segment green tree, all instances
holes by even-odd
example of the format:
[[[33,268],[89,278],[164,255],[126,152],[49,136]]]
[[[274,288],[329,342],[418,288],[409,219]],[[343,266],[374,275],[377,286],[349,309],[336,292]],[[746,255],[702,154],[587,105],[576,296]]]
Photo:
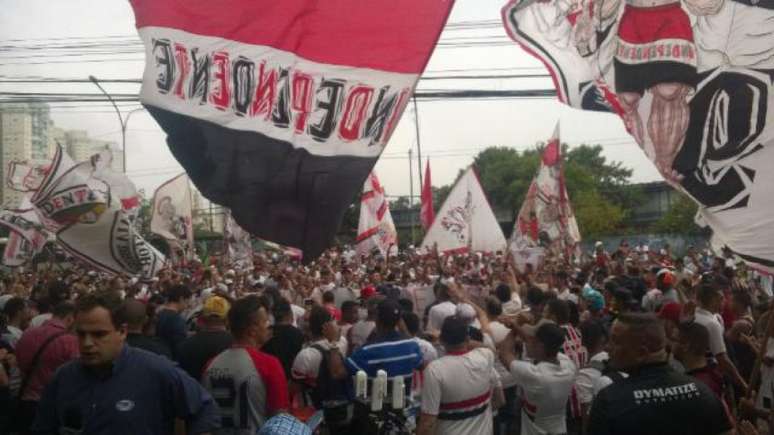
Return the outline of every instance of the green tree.
[[[580,232],[583,237],[594,237],[600,235],[614,233],[619,229],[620,225],[624,218],[624,212],[621,207],[602,197],[598,190],[593,190],[582,191],[577,193],[573,205]]]
[[[569,197],[575,211],[582,234],[592,236],[621,230],[628,213],[642,199],[642,194],[637,187],[630,185],[632,170],[617,162],[608,161],[603,154],[603,148],[598,145],[581,145],[570,149],[565,143],[563,150],[565,179]],[[511,147],[501,146],[485,148],[473,160],[483,188],[495,211],[508,213],[515,218],[540,165],[544,143],[539,143],[533,148],[521,151]],[[464,168],[459,171],[455,183],[433,188],[434,207],[437,213],[456,182],[464,173]],[[352,226],[356,228],[359,209],[349,207],[342,229]],[[408,198],[402,197],[391,202],[391,210],[408,208]],[[420,202],[415,200],[414,207],[419,208]]]
[[[579,225],[584,234],[595,235],[619,230],[626,216],[626,211],[632,208],[639,199],[640,192],[628,183],[633,172],[618,162],[610,162],[604,157],[601,146],[580,145],[571,149],[563,144],[564,167],[565,181],[570,199],[576,214]],[[478,154],[474,160],[483,188],[492,204],[498,210],[506,211],[515,217],[539,168],[544,144],[540,143],[534,148],[522,151],[506,147],[490,147]]]
[[[671,205],[666,214],[655,224],[654,228],[657,232],[675,234],[696,234],[702,230],[695,222],[694,218],[698,210],[697,204],[692,200],[686,196],[678,193],[677,198]]]
[[[411,208],[412,209],[418,209],[421,207],[421,203],[417,200],[414,201],[412,206],[410,206],[410,201],[408,196],[399,196],[396,200],[390,201],[389,206],[391,210],[402,210]]]

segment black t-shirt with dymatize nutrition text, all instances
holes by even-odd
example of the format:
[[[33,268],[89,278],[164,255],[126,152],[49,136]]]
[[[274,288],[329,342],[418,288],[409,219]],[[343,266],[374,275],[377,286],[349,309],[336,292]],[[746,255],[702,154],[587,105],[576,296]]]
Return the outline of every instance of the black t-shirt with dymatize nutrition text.
[[[589,419],[588,433],[595,435],[713,435],[722,434],[732,429],[732,425],[723,405],[706,385],[693,378],[677,373],[665,363],[643,366],[638,372],[603,389],[593,401]]]

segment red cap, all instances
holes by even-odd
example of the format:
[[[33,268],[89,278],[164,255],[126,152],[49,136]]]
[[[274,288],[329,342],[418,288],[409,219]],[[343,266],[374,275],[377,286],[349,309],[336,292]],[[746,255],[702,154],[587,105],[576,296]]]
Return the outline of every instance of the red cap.
[[[682,305],[678,303],[674,302],[670,302],[662,307],[658,315],[661,319],[667,319],[679,324],[680,322],[680,317],[682,310]]]
[[[368,286],[361,289],[360,297],[365,300],[368,299],[376,294],[376,288],[373,286]]]
[[[669,270],[665,268],[660,270],[657,275],[659,276],[663,276],[662,280],[665,285],[673,285],[675,282],[675,277],[673,273]]]

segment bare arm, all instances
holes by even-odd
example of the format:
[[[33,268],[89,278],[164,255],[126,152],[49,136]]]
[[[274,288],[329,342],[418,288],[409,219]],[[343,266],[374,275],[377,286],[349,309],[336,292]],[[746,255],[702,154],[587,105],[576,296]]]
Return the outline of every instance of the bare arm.
[[[338,349],[333,349],[330,351],[329,362],[329,370],[330,374],[333,379],[340,380],[344,379],[348,376],[348,372],[346,367],[344,363],[344,358]]]
[[[341,350],[336,347],[338,345],[340,338],[340,329],[332,320],[323,326],[323,335],[331,345],[331,349],[329,353],[329,373],[333,379],[340,380],[347,378],[348,372],[344,362],[344,357],[341,352]]]
[[[717,354],[716,357],[719,367],[723,373],[727,374],[737,386],[742,387],[746,393],[748,386],[746,382],[739,373],[737,369],[728,357],[727,353]]]
[[[502,387],[497,387],[493,390],[492,401],[492,408],[496,410],[502,407],[506,402],[504,394]]]
[[[466,303],[472,306],[476,311],[479,322],[481,326],[481,331],[491,336],[491,332],[489,326],[489,320],[485,311],[477,304],[472,301],[460,284],[456,283],[450,285],[453,299]]]
[[[433,415],[427,414],[423,412],[420,417],[419,424],[417,430],[417,435],[431,435],[434,433],[437,420],[437,416]]]

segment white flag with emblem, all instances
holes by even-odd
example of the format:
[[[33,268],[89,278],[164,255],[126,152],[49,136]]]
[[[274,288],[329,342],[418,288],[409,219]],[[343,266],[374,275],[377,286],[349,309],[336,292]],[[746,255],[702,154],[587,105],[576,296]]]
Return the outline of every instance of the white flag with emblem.
[[[439,252],[465,252],[469,250],[475,251],[492,252],[504,250],[506,246],[506,240],[481,186],[477,175],[472,165],[458,181],[455,185],[438,213],[422,244],[424,248],[431,249],[437,244]]]

